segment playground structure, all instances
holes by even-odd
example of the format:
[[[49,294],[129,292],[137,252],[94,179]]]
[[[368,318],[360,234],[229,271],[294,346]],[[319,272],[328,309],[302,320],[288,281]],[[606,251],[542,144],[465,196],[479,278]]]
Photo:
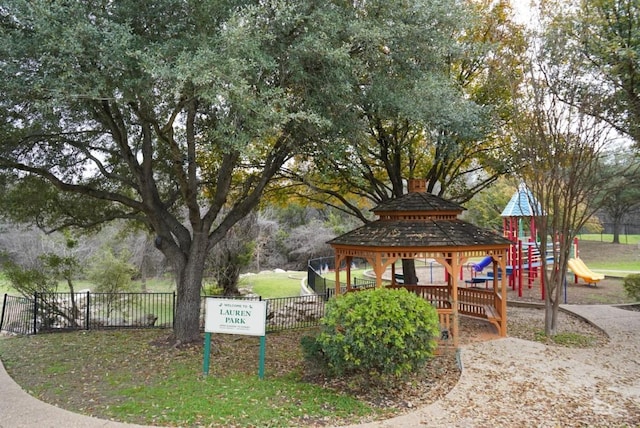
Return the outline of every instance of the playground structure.
[[[592,272],[584,263],[580,258],[573,258],[568,261],[568,267],[573,273],[575,277],[575,282],[577,283],[578,278],[582,279],[589,285],[595,285],[601,280],[605,278],[605,275]]]
[[[511,242],[507,257],[506,275],[508,276],[508,286],[513,290],[518,292],[518,297],[522,297],[525,278],[527,287],[531,289],[535,281],[539,278],[542,301],[545,297],[544,276],[541,271],[544,260],[553,264],[555,251],[556,239],[552,240],[542,252],[537,237],[538,233],[535,222],[535,214],[543,212],[541,207],[524,184],[521,184],[504,209],[501,215],[503,219],[503,236]],[[599,281],[604,279],[604,275],[592,272],[579,257],[578,239],[574,238],[572,251],[573,257],[568,261],[568,266],[574,275],[576,285],[579,279],[590,285],[595,285]],[[469,263],[467,267],[471,274],[469,279],[464,280],[466,284],[473,286],[493,281],[492,271],[483,276],[483,271],[491,262],[490,258],[486,257],[476,263]],[[460,278],[463,279],[463,271]]]
[[[541,275],[542,258],[547,257],[547,261],[553,260],[553,256],[548,256],[549,253],[553,254],[552,247],[542,251],[536,239],[537,231],[534,219],[536,213],[541,212],[541,208],[531,193],[524,184],[521,184],[508,203],[501,214],[503,221],[503,236],[511,242],[507,255],[506,274],[508,278],[508,285],[513,291],[518,290],[518,296],[522,297],[524,282],[526,276],[527,287],[532,288],[534,281],[539,278],[543,285],[545,275]],[[487,257],[476,263],[470,263],[467,267],[471,274],[469,279],[464,282],[473,286],[495,280],[491,272],[483,276],[483,272],[488,263]],[[541,284],[541,298],[544,299],[544,286]],[[525,228],[528,229],[528,235],[525,234]]]

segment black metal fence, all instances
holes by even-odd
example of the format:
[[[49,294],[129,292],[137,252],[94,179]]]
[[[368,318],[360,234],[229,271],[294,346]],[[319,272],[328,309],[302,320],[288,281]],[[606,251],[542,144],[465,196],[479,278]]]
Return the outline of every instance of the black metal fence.
[[[0,331],[6,331],[18,334],[29,334],[34,332],[34,310],[33,299],[29,299],[24,297],[18,297],[5,294],[3,300],[2,310],[0,314]]]
[[[267,332],[271,332],[299,328],[313,327],[319,325],[321,319],[325,313],[325,300],[322,296],[314,295],[301,296],[267,299]]]
[[[79,293],[39,293],[30,298],[5,295],[0,318],[0,330],[18,334],[35,334],[46,331],[85,330],[116,328],[148,328],[152,327],[171,328],[174,322],[176,297],[175,293],[93,293],[88,291]],[[308,285],[315,291],[314,295],[267,299],[267,332],[317,326],[324,315],[326,301],[335,294],[335,281],[323,277],[322,273],[334,269],[334,258],[323,258],[309,261],[308,276]],[[355,289],[375,288],[375,280],[353,278],[351,287]],[[356,259],[354,267],[366,265],[366,261]],[[258,296],[249,299],[263,299]],[[202,312],[205,307],[203,298]],[[342,292],[346,291],[342,284]]]
[[[57,293],[37,294],[32,298],[12,296],[5,294],[0,319],[0,330],[17,334],[33,334],[56,331],[137,328],[172,328],[175,315],[175,293]],[[267,332],[318,326],[325,312],[325,297],[314,295],[267,299]],[[258,296],[247,299],[262,299]],[[204,320],[204,311],[201,318]]]
[[[335,264],[334,258],[320,258],[308,261],[307,278],[307,285],[319,296],[323,296],[326,301],[335,294],[336,282],[323,276],[323,275],[332,270],[334,270]],[[375,288],[377,282],[372,279],[352,278],[351,289],[360,289]],[[366,266],[366,261],[357,259],[354,262],[356,268]],[[341,284],[342,293],[346,292],[346,286]],[[341,266],[342,270],[346,266]]]
[[[99,293],[83,292],[81,293],[36,293],[32,298],[12,296],[5,294],[0,319],[0,330],[18,334],[33,334],[49,331],[80,330],[119,328],[141,328],[158,327],[167,328],[173,326],[175,305],[175,293]]]

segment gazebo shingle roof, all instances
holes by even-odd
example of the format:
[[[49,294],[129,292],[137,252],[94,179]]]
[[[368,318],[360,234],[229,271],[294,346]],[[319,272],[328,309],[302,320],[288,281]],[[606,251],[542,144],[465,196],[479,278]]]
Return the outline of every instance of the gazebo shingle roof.
[[[429,193],[419,192],[412,192],[385,202],[371,210],[381,218],[333,239],[327,243],[332,245],[380,248],[396,247],[411,248],[454,248],[459,247],[492,246],[496,245],[501,246],[509,245],[510,241],[490,230],[481,228],[457,218],[464,208],[458,204]]]
[[[444,199],[429,193],[411,192],[400,197],[383,202],[372,210],[374,212],[401,211],[430,212],[438,212],[442,211],[451,212],[460,212],[464,211],[464,207],[456,203]]]
[[[328,242],[332,245],[342,245],[372,247],[410,247],[414,248],[427,247],[456,247],[505,245],[511,242],[492,231],[478,227],[470,223],[458,219],[446,220],[439,220],[427,219],[418,221],[396,220],[377,220],[338,237]]]

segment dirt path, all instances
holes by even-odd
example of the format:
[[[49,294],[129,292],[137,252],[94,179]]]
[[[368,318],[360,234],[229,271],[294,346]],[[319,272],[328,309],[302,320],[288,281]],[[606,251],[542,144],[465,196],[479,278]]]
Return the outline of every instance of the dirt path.
[[[582,349],[548,346],[534,342],[511,338],[469,344],[462,351],[463,372],[458,384],[444,399],[412,413],[381,422],[357,425],[351,427],[485,427],[508,426],[535,427],[582,427],[586,426],[613,427],[640,426],[640,313],[603,305],[582,305],[566,307],[606,330],[611,338],[607,347]]]

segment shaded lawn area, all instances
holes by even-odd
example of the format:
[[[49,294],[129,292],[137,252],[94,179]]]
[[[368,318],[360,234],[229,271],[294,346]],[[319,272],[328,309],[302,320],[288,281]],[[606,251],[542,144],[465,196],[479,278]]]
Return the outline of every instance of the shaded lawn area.
[[[301,357],[298,346],[286,342],[299,339],[302,332],[269,335],[267,339],[266,378],[261,382],[257,377],[260,338],[242,336],[214,335],[209,376],[203,376],[203,345],[199,344],[176,348],[167,339],[167,330],[130,330],[126,331],[103,331],[40,335],[0,340],[0,354],[9,374],[26,390],[42,400],[79,413],[141,424],[181,426],[268,426],[295,425],[306,416],[321,419],[327,417],[333,421],[365,415],[375,415],[377,411],[354,398],[304,382],[301,378]]]
[[[197,344],[176,348],[165,330],[153,330],[98,331],[49,334],[0,340],[0,354],[8,372],[25,390],[39,399],[78,413],[133,423],[164,426],[278,426],[335,425],[391,416],[400,410],[380,398],[385,392],[374,393],[375,397],[359,397],[347,391],[349,386],[327,387],[321,378],[306,378],[299,338],[310,331],[292,331],[267,335],[265,380],[258,380],[259,337],[213,335],[210,376],[203,376],[203,345]],[[454,356],[445,361],[443,356],[436,359],[436,370],[455,370]],[[452,381],[457,380],[458,373],[452,373]],[[423,382],[416,382],[418,388],[424,388]],[[373,405],[372,401],[380,401],[381,406]]]

